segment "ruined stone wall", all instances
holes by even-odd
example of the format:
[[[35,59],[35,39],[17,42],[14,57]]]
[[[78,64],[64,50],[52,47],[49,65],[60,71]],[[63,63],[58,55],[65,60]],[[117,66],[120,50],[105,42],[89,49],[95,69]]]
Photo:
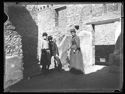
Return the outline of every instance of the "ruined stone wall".
[[[4,70],[4,89],[5,89],[9,86],[14,84],[21,80],[23,77],[23,73],[22,68],[23,70],[22,55],[22,46],[21,37],[15,30],[15,28],[10,21],[6,21],[4,24],[4,46],[5,58],[4,67],[5,65]]]
[[[92,30],[90,26],[86,25],[87,22],[97,21],[104,20],[108,19],[117,18],[121,16],[121,11],[120,6],[122,5],[118,4],[108,3],[103,4],[104,3],[100,4],[67,4],[63,5],[66,6],[66,9],[65,9],[58,11],[58,17],[56,12],[54,8],[55,7],[57,6],[55,3],[53,6],[46,5],[35,5],[29,8],[32,18],[34,19],[38,26],[39,32],[38,37],[39,35],[38,42],[38,52],[39,56],[40,54],[41,37],[43,32],[47,32],[50,34],[48,35],[53,35],[53,37],[55,37],[57,41],[57,43],[60,43],[64,36],[65,35],[66,35],[68,31],[70,26],[73,25],[78,25],[80,26],[79,31],[84,31],[82,30],[90,31]],[[102,44],[114,44],[114,35],[113,31],[115,30],[115,25],[113,24],[109,24],[111,25],[105,25],[97,27],[96,28],[97,31],[96,36],[97,34],[95,41],[96,39],[95,44],[99,45]],[[59,6],[62,7],[62,4],[58,4],[58,8]],[[101,33],[105,31],[105,33]],[[105,37],[106,35],[106,39]],[[56,22],[57,21],[59,22]]]
[[[79,25],[80,28],[78,29],[83,30],[81,29],[82,23],[82,15],[83,15],[82,11],[82,7],[86,6],[83,4],[79,5],[81,4],[76,5],[76,4],[72,5],[67,5],[67,31],[71,25]]]
[[[68,30],[70,25],[79,25],[80,27],[80,31],[87,30],[87,31],[91,31],[91,28],[87,25],[85,25],[87,22],[103,20],[113,18],[117,18],[121,16],[120,14],[121,14],[120,4],[116,4],[110,3],[112,4],[107,3],[107,4],[103,5],[105,4],[66,4],[66,9],[59,11],[58,15],[58,24],[56,27],[56,13],[53,7],[52,6],[42,5],[36,5],[32,6],[28,5],[26,7],[27,9],[30,13],[32,17],[36,23],[38,27],[39,34],[38,35],[38,52],[40,56],[40,49],[39,49],[41,44],[40,42],[42,33],[44,32],[48,32],[49,34],[54,36],[58,41],[56,42],[60,43],[63,38],[66,33],[67,35]],[[96,35],[95,44],[99,45],[102,44],[114,44],[114,37],[113,33],[115,29],[115,25],[113,24],[108,25],[100,26],[96,27],[96,29],[97,31],[95,35]],[[54,4],[53,6],[55,6]],[[104,32],[105,30],[105,34]]]
[[[106,11],[104,5],[102,4],[85,4],[81,7],[82,6],[77,6],[76,10],[75,7],[75,6],[72,8],[69,7],[66,9],[68,10],[68,8],[69,8],[69,13],[68,11],[67,13],[67,16],[69,16],[69,19],[68,19],[70,23],[68,24],[78,24],[80,27],[81,32],[83,30],[91,31],[91,28],[89,26],[85,25],[86,23],[95,21],[108,20],[106,19],[120,18],[121,16],[121,8],[120,10],[121,5],[119,4],[112,4],[114,3],[108,4],[107,2],[106,7]],[[115,43],[115,37],[114,39],[116,26],[115,24],[109,24],[107,25],[108,24],[101,26],[96,26],[96,37],[94,37],[98,39],[95,39],[95,44],[97,45],[104,44],[109,45],[110,43],[110,45]]]
[[[114,45],[115,43],[115,33],[116,25],[113,23],[109,24],[101,25],[95,27],[95,32],[96,30],[95,35],[95,45]]]
[[[41,6],[33,5],[36,7],[32,8],[34,7],[32,6],[26,8],[30,11],[32,17],[35,21],[38,26],[39,32],[39,37],[41,37],[43,31],[44,32],[48,32],[53,35],[55,34],[56,37],[61,37],[67,32],[68,26],[73,25],[80,25],[80,30],[86,30],[90,31],[90,27],[84,24],[88,22],[102,20],[112,18],[116,18],[120,17],[120,4],[114,4],[110,3],[112,4],[106,4],[106,12],[104,8],[105,8],[103,4],[76,4],[73,5],[67,4],[66,7],[67,5],[66,9],[59,11],[58,26],[55,26],[55,14],[56,14],[53,8],[47,8],[43,9],[43,6]],[[109,24],[111,25],[97,26],[96,28],[97,32],[96,35],[95,44],[114,44],[114,37],[113,33],[115,29],[115,25],[113,24]],[[13,53],[21,53],[21,50],[19,50],[21,46],[19,41],[20,41],[20,39],[15,41],[17,41],[18,42],[14,42],[12,39],[13,43],[8,42],[7,44],[9,45],[11,44],[15,45],[19,45],[19,46],[15,48],[16,47],[11,46],[5,49],[9,49],[6,51],[8,54]],[[7,39],[6,35],[7,36],[8,36],[6,32],[5,36],[6,38]],[[108,35],[110,37],[103,38]],[[60,34],[56,34],[58,33],[57,32],[60,32]],[[112,35],[112,36],[109,35],[113,34]],[[13,48],[15,50],[12,50]],[[55,32],[56,32],[56,33],[52,33]],[[15,36],[14,38],[16,38]],[[10,48],[11,50],[9,50]],[[109,32],[110,31],[112,32]],[[19,44],[16,44],[17,43]]]
[[[56,19],[57,15],[53,8],[47,8],[43,10],[44,9],[40,10],[43,12],[41,14],[39,11],[39,20],[38,20],[40,24],[38,25],[39,27],[39,39],[41,38],[41,34],[43,31],[47,32],[47,31],[57,39],[57,43],[59,44],[64,37],[64,35],[67,35],[68,30],[71,25],[78,25],[80,26],[79,31],[90,31],[91,33],[92,29],[91,26],[86,25],[87,22],[99,21],[104,20],[115,18],[119,18],[121,15],[121,8],[120,10],[121,5],[120,4],[116,4],[110,3],[112,4],[106,3],[108,4],[67,4],[63,6],[66,6],[66,9],[62,10],[59,11],[58,16],[58,23],[56,26]],[[96,26],[95,41],[94,45],[110,45],[115,44],[115,34],[116,24],[112,23],[113,24],[107,24],[99,26]],[[38,50],[40,56],[40,49],[39,51]],[[41,45],[39,42],[38,45]],[[41,24],[44,23],[43,25]],[[48,16],[49,14],[49,18]],[[42,14],[43,13],[45,14]]]
[[[7,17],[8,17],[6,22],[4,24],[4,56],[5,54],[4,58],[5,56],[4,69],[4,89],[5,89],[10,86],[20,81],[23,77],[23,70],[22,72],[23,68],[22,57],[23,56],[22,53],[23,53],[22,48],[22,39],[20,35],[17,31],[15,26],[13,25],[9,19],[9,16],[7,12],[8,12],[8,8],[6,4],[4,7],[4,13],[6,13]]]
[[[59,19],[58,17],[59,24],[57,28],[59,29],[58,32],[60,31],[65,32],[64,34],[66,34],[68,30],[70,25],[79,25],[80,27],[80,31],[81,31],[85,30],[90,31],[92,30],[90,26],[86,25],[86,23],[95,21],[108,20],[106,19],[120,18],[121,16],[121,4],[119,3],[107,3],[103,4],[103,3],[101,4],[65,4],[66,8],[65,10],[61,10],[59,13]],[[107,24],[102,26],[96,26],[96,37],[94,37],[98,39],[95,39],[95,44],[98,45],[105,44],[103,45],[107,44],[105,45],[110,45],[115,43],[114,37],[116,26],[113,22],[112,24],[108,24],[107,26]],[[61,33],[62,34],[63,36],[63,33]],[[106,33],[103,33],[104,32]]]
[[[39,72],[39,67],[37,63],[38,62],[36,58],[37,58],[37,51],[38,33],[38,29],[34,20],[31,16],[31,14],[27,11],[25,7],[18,5],[14,5],[16,4],[7,7],[8,11],[7,14],[9,17],[10,24],[7,26],[14,27],[16,28],[10,28],[6,30],[6,24],[5,27],[4,32],[5,38],[4,36],[5,43],[5,47],[6,47],[4,51],[7,53],[6,55],[5,62],[5,75],[4,81],[5,81],[4,85],[5,88],[17,82],[23,78],[25,78]],[[13,50],[13,53],[10,55],[15,55],[15,54],[18,56],[10,57],[6,56],[8,55],[7,50],[7,46],[9,45],[11,49],[9,50]],[[22,52],[23,52],[23,56],[21,58],[19,55],[16,54],[18,53],[19,53],[17,49],[20,48],[21,48]],[[22,70],[23,69],[25,70]]]
[[[118,24],[112,23],[110,24],[106,24],[100,25],[95,27],[95,32],[96,30],[95,35],[95,45],[111,45],[115,44],[115,33],[117,25]],[[113,4],[115,5],[111,4],[107,4],[107,12],[105,13],[106,12],[102,12],[102,16],[97,17],[99,18],[95,17],[92,18],[94,18],[93,21],[103,20],[116,18],[120,18],[121,14],[121,10],[120,12],[119,8],[117,8],[117,5]]]
[[[59,14],[58,21],[58,26],[57,27],[59,28],[59,32],[62,32],[63,34],[66,33],[67,25],[67,12],[64,8],[64,10],[59,11],[58,16]]]
[[[117,4],[112,4],[114,3],[108,4],[107,2],[106,6],[106,10],[104,4],[91,4],[75,5],[67,5],[67,26],[69,26],[73,24],[75,25],[79,25],[80,27],[81,32],[83,30],[91,31],[91,28],[89,26],[85,25],[85,24],[89,22],[98,21],[110,19],[117,18],[121,17],[121,8],[120,10],[121,5],[119,3]],[[104,27],[102,29],[100,28],[101,31],[106,31],[104,32],[109,32],[109,27],[111,31],[110,34],[110,36],[112,32],[114,35],[113,30],[117,29],[115,27],[115,25],[111,24],[109,25],[104,25]],[[107,42],[111,39],[109,38],[109,39],[105,41]],[[112,36],[112,39],[114,39],[114,36]],[[103,37],[107,35],[102,34],[104,35]],[[113,44],[114,44],[113,40],[112,43]],[[104,33],[107,34],[109,33]],[[98,37],[100,36],[99,34]],[[99,41],[98,39],[97,41]]]
[[[14,55],[18,56],[22,56],[22,49],[21,36],[16,32],[15,28],[10,21],[6,21],[8,22],[5,22],[4,27],[4,47],[5,55],[8,56],[16,56]]]

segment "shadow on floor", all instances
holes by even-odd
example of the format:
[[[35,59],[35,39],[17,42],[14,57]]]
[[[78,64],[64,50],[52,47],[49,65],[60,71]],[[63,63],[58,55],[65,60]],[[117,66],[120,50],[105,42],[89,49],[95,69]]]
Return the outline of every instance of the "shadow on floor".
[[[109,67],[104,67],[104,68],[95,72],[88,74],[75,74],[70,72],[62,71],[60,72],[53,70],[49,73],[45,75],[40,74],[36,76],[31,78],[32,79],[26,80],[26,79],[21,81],[18,83],[10,87],[10,92],[47,92],[51,91],[49,92],[55,91],[53,92],[60,91],[73,91],[73,92],[81,90],[84,92],[85,91],[94,91],[92,90],[99,91],[106,91],[111,90],[109,91],[120,90],[121,88],[121,81],[120,74],[118,73],[113,73],[109,72]]]

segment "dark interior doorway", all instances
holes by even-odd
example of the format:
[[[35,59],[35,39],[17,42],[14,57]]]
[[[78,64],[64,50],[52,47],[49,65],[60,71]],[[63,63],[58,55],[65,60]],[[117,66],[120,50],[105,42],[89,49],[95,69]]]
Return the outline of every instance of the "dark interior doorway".
[[[95,45],[95,61],[96,63],[94,64],[99,65],[108,65],[109,59],[109,55],[114,52],[115,48],[115,45]],[[104,59],[104,60],[103,61],[103,59]]]

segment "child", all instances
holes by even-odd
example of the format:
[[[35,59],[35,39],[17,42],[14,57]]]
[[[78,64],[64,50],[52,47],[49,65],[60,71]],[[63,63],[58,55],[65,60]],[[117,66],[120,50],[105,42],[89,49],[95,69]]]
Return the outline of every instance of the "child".
[[[51,57],[54,56],[55,68],[59,70],[63,69],[62,68],[62,65],[60,60],[59,57],[59,53],[58,48],[56,44],[53,40],[52,36],[50,36],[48,37],[49,43],[49,45]],[[57,65],[56,63],[57,60]]]

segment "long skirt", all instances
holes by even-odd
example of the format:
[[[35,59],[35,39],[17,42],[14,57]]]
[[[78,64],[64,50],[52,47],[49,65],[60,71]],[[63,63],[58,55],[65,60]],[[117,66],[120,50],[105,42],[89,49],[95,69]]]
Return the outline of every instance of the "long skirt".
[[[74,53],[72,49],[71,48],[70,55],[70,69],[73,68],[81,71],[84,72],[83,61],[83,57],[81,51],[78,50]]]
[[[51,64],[51,57],[49,52],[46,51],[48,50],[43,49],[42,51],[40,63],[42,66],[49,65]]]

